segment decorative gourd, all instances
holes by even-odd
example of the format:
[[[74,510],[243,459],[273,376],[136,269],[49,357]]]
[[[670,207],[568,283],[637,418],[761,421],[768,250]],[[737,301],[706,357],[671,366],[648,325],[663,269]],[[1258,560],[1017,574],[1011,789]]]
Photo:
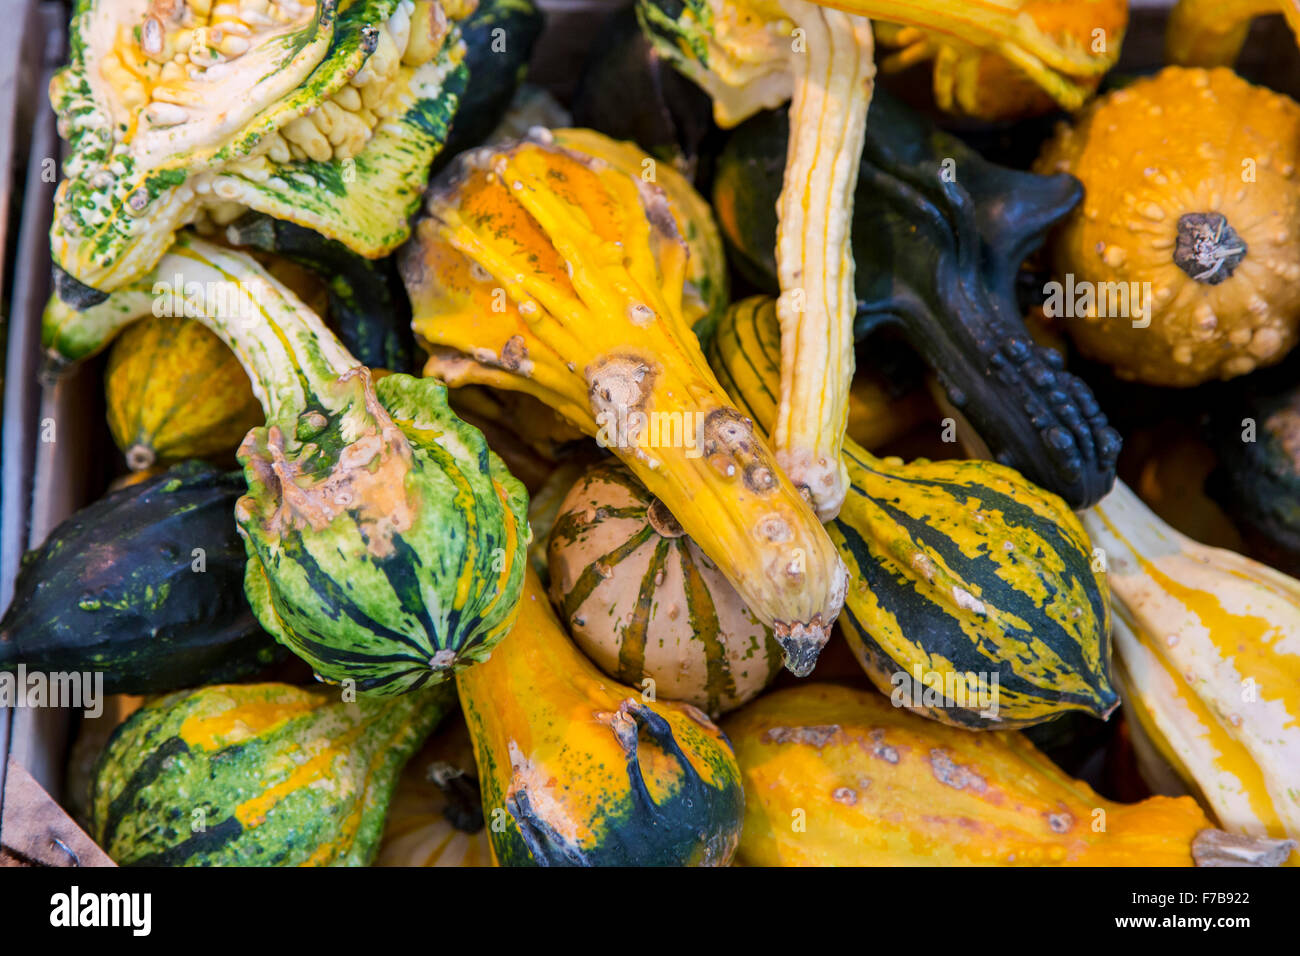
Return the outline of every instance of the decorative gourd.
[[[1038,28],[1026,4],[979,0],[839,0],[837,10],[800,0],[639,0],[638,16],[661,53],[714,96],[716,122],[730,128],[759,110],[791,100],[792,131],[779,201],[776,255],[783,348],[782,385],[773,438],[779,464],[811,498],[822,521],[833,519],[845,496],[847,476],[840,455],[853,370],[854,259],[850,241],[854,191],[875,74],[870,16],[950,34],[967,48],[994,49],[1009,57],[1065,105],[1078,107],[1088,90],[1072,77],[1100,75],[1110,63]]]
[[[689,705],[644,699],[640,691],[609,680],[587,661],[564,633],[535,574],[529,573],[516,626],[488,660],[457,674],[457,687],[473,740],[482,789],[484,818],[503,823],[489,827],[494,859],[500,865],[727,865],[739,840],[744,799],[736,763],[727,740],[704,714]]]
[[[246,255],[184,235],[158,265],[156,281],[204,291],[187,304],[239,357],[266,412],[266,426],[250,431],[239,452],[249,490],[233,510],[248,552],[245,592],[264,627],[330,681],[352,680],[359,691],[392,694],[447,679],[453,669],[481,659],[510,627],[522,582],[527,545],[526,494],[475,430],[450,413],[442,384],[399,374],[384,375],[377,383],[300,301]],[[79,313],[53,298],[46,309],[44,339],[48,353],[63,362],[93,354],[130,320],[157,307],[153,276],[148,276]]]
[[[1199,545],[1165,525],[1120,482],[1113,493],[1082,517],[1093,543],[1104,552],[1116,610],[1114,636],[1127,708],[1163,756],[1212,810],[1223,828],[1245,834],[1300,838],[1300,582],[1233,552]]]
[[[1251,552],[1264,559],[1268,565],[1291,576],[1300,575],[1300,389],[1294,385],[1294,363],[1289,362],[1278,370],[1283,387],[1268,388],[1253,375],[1236,394],[1225,396],[1210,404],[1208,436],[1219,462],[1208,483],[1210,492],[1226,509],[1251,542]]]
[[[246,20],[229,4],[190,4],[145,0],[77,0],[71,18],[69,63],[51,82],[50,99],[71,152],[57,196],[50,239],[60,296],[80,309],[153,270],[180,228],[202,215],[224,224],[246,207],[305,226],[370,257],[384,255],[404,241],[433,158],[441,147],[467,80],[464,46],[456,23],[474,10],[473,0],[372,0],[278,3]]]
[[[1069,778],[1018,733],[972,734],[923,720],[892,706],[883,696],[830,684],[807,683],[764,696],[726,719],[725,729],[736,749],[746,791],[745,821],[738,857],[743,865],[774,866],[1060,865],[1099,866],[1278,865],[1287,848],[1276,841],[1241,841],[1218,831],[1192,798],[1155,797],[1128,806],[1101,798],[1086,783]]]
[[[551,530],[548,561],[551,600],[580,648],[611,678],[666,699],[690,703],[715,717],[756,696],[781,670],[780,649],[771,634],[672,516],[622,465],[610,464],[593,469],[570,489]]]
[[[1063,288],[1047,300],[1056,315],[1073,315],[1065,327],[1082,353],[1113,367],[1119,376],[1155,385],[1184,386],[1241,375],[1281,359],[1295,344],[1300,317],[1300,247],[1293,239],[1293,227],[1300,210],[1300,105],[1283,95],[1248,83],[1227,69],[1203,70],[1171,67],[1103,97],[1045,145],[1035,169],[1073,174],[1083,182],[1086,198],[1054,235],[1050,247],[1053,266]]]
[[[97,768],[93,807],[93,837],[120,866],[353,866],[370,864],[378,847],[388,802],[401,769],[453,702],[448,685],[390,698],[340,702],[334,692],[273,684],[215,685],[155,699],[133,714],[112,738]]]
[[[109,428],[132,471],[194,457],[233,458],[233,453],[247,432],[265,419],[239,362],[220,339],[198,322],[171,316],[147,317],[129,328],[112,346],[103,378]]]
[[[603,160],[626,174],[658,185],[663,189],[679,235],[688,248],[687,278],[682,307],[684,318],[691,323],[702,343],[707,343],[718,320],[730,301],[727,267],[721,239],[710,207],[684,176],[669,164],[654,160],[634,143],[615,140],[591,129],[572,128],[551,131],[556,144],[582,154]]]
[[[1237,58],[1249,32],[1253,18],[1279,12],[1285,16],[1292,33],[1300,36],[1300,6],[1291,0],[1177,0],[1166,23],[1165,58],[1169,63],[1194,67],[1231,66]]]
[[[482,809],[482,802],[470,737],[465,723],[457,716],[449,726],[441,727],[420,752],[409,760],[390,801],[382,842],[374,865],[416,867],[491,866],[491,849]]]
[[[101,755],[118,726],[143,705],[145,697],[132,695],[108,695],[102,702],[102,712],[96,716],[83,716],[78,725],[76,738],[70,749],[64,777],[61,805],[83,830],[92,830],[91,813],[95,773]]]
[[[881,91],[873,99],[854,207],[854,257],[858,264],[856,335],[870,338],[883,327],[896,327],[934,370],[949,401],[986,444],[992,456],[1078,508],[1097,502],[1110,488],[1121,443],[1086,383],[1064,370],[1060,354],[1034,343],[1017,304],[1015,285],[1023,260],[1040,244],[1048,229],[1079,201],[1079,185],[1067,176],[1041,177],[993,164]],[[776,293],[779,283],[772,247],[778,229],[774,206],[781,187],[788,136],[785,117],[771,112],[756,117],[735,131],[719,159],[713,202],[738,266],[764,291]]]
[[[561,148],[540,136],[470,152],[433,184],[415,239],[401,253],[401,268],[413,306],[415,329],[432,356],[425,370],[452,385],[481,384],[527,392],[553,408],[624,461],[731,582],[755,614],[775,631],[792,673],[808,674],[842,604],[846,573],[809,505],[778,467],[767,446],[717,385],[682,309],[688,247],[678,236],[664,190],[584,154]]]
[[[943,110],[991,121],[1008,121],[1041,115],[1058,109],[1058,102],[1016,64],[994,50],[972,50],[967,44],[955,43],[943,32],[935,32],[878,21],[874,25],[878,45],[897,49],[881,59],[879,68],[886,73],[904,70],[920,62],[933,61],[933,90],[936,103]],[[1030,18],[1036,28],[1064,48],[1091,52],[1105,66],[1078,80],[1082,92],[1092,93],[1100,82],[1102,71],[1117,62],[1128,21],[1128,0],[1028,0],[1019,7],[1020,16]]]
[[[859,445],[869,450],[873,450],[903,436],[913,428],[927,421],[937,421],[940,416],[924,387],[898,387],[876,369],[860,366],[850,389],[848,417],[846,431],[847,436]]]
[[[15,583],[13,600],[0,625],[0,673],[25,665],[27,672],[103,674],[103,693],[153,693],[250,676],[276,659],[278,647],[257,621],[242,591],[246,557],[230,515],[245,486],[237,473],[223,473],[201,462],[186,462],[89,504],[55,528],[40,548],[27,554]]]
[[[852,575],[841,625],[852,649],[875,686],[903,705],[939,721],[974,728],[1007,728],[1041,722],[1073,709],[1106,717],[1119,702],[1109,680],[1108,608],[1105,576],[1093,568],[1090,546],[1077,519],[1062,500],[1032,485],[1013,470],[991,462],[878,459],[849,441],[844,444],[852,482],[841,515],[827,527]],[[753,298],[734,305],[720,325],[711,357],[720,379],[742,407],[762,426],[774,420],[778,387],[778,326],[772,299]]]
[[[326,283],[329,323],[346,349],[367,367],[407,373],[416,372],[420,361],[410,327],[410,310],[391,259],[372,261],[358,256],[340,242],[326,239],[309,229],[252,211],[245,213],[225,228],[223,237],[232,245],[270,253],[306,268]]]

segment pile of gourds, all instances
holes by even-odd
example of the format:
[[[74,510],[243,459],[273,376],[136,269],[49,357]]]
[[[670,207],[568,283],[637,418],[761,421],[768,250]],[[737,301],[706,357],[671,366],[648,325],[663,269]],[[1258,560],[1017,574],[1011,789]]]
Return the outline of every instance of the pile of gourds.
[[[537,126],[506,113],[542,22],[529,0],[78,1],[69,63],[50,88],[69,151],[50,236],[56,281],[43,329],[53,372],[103,352],[108,424],[130,476],[63,524],[26,560],[0,631],[0,669],[103,672],[108,693],[147,696],[84,731],[67,801],[115,862],[139,865],[1274,865],[1300,862],[1300,581],[1300,442],[1287,356],[1300,327],[1299,104],[1231,73],[1213,5],[1184,1],[1169,23],[1172,66],[1130,82],[1114,75],[1128,14],[1125,2],[1062,0],[638,0],[618,43],[596,44],[586,74],[660,92],[675,68],[712,99],[710,134],[628,141],[598,90],[580,89],[576,125],[550,100]],[[1216,491],[1265,563],[1185,538],[1118,478],[1125,396],[1270,375],[1264,392],[1214,386]],[[1103,720],[1142,769],[1113,801],[1038,750]],[[1004,123],[1069,110],[1029,171],[987,158],[941,126],[947,113]],[[887,91],[898,68],[933,60],[930,119]],[[672,133],[688,105],[639,103]]]

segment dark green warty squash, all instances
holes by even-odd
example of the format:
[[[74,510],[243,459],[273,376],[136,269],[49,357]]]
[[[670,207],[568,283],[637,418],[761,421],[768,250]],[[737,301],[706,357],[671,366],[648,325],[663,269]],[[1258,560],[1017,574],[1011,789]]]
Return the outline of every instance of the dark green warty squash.
[[[377,852],[390,797],[403,766],[454,703],[448,685],[388,698],[341,702],[336,691],[269,683],[213,686],[169,695],[147,703],[116,731],[97,766],[92,809],[94,838],[118,864],[137,866],[353,866],[369,864]]]
[[[980,729],[1003,729],[1039,723],[1076,709],[1105,718],[1119,701],[1110,679],[1109,609],[1105,574],[1092,568],[1091,546],[1078,520],[1062,499],[1037,487],[1010,468],[988,461],[933,461],[875,457],[849,439],[844,446],[851,482],[841,514],[827,528],[852,576],[841,625],[857,658],[875,685],[899,704],[946,723]],[[720,324],[710,358],[722,384],[757,423],[767,426],[775,414],[780,362],[779,330],[773,299],[755,297],[735,304]]]
[[[201,462],[187,462],[110,494],[75,513],[55,529],[40,548],[26,555],[16,583],[13,600],[0,625],[0,670],[12,670],[19,664],[44,672],[103,672],[105,693],[159,693],[207,682],[235,680],[255,673],[277,658],[280,649],[257,621],[241,589],[246,557],[231,515],[245,484],[237,472],[227,474]]]
[[[1015,297],[1015,277],[1026,256],[1040,245],[1047,230],[1079,201],[1080,187],[1070,176],[1044,177],[996,166],[878,90],[871,106],[856,195],[852,230],[858,308],[855,331],[859,339],[887,325],[897,326],[936,372],[949,400],[970,422],[998,460],[1079,509],[1094,504],[1112,487],[1120,441],[1085,383],[1065,370],[1060,354],[1034,343],[1024,325]],[[788,124],[783,111],[758,114],[735,131],[719,160],[714,186],[714,209],[737,266],[765,292],[777,292],[775,202],[782,187]]]
[[[353,681],[360,692],[395,694],[448,679],[454,669],[482,659],[510,627],[522,585],[528,539],[526,493],[476,431],[449,411],[444,384],[393,373],[376,382],[302,302],[247,255],[183,235],[152,274],[78,313],[54,298],[46,308],[46,349],[63,362],[94,353],[133,319],[156,308],[155,281],[203,290],[202,300],[184,303],[237,354],[266,413],[266,426],[252,429],[238,452],[249,490],[233,510],[248,552],[245,592],[263,626],[330,682]]]

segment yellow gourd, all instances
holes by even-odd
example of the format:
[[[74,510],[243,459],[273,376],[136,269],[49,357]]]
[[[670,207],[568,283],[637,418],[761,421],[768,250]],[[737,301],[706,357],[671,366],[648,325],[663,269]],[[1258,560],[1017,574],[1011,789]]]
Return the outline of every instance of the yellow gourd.
[[[1203,70],[1172,67],[1097,100],[1072,127],[1062,127],[1045,148],[1035,168],[1042,173],[1069,172],[1085,185],[1085,198],[1053,236],[1050,251],[1058,285],[1048,289],[1047,310],[1054,317],[1065,316],[1065,327],[1082,353],[1112,366],[1119,376],[1157,385],[1184,386],[1241,375],[1281,359],[1295,343],[1300,316],[1300,247],[1294,227],[1300,214],[1300,105],[1281,94],[1250,84],[1227,69]]]
[[[827,684],[807,683],[764,696],[728,718],[723,725],[735,748],[746,790],[746,812],[738,858],[743,865],[776,866],[1052,865],[1085,866],[1169,866],[1212,865],[1234,858],[1261,865],[1276,865],[1285,849],[1272,841],[1240,840],[1217,831],[1192,798],[1153,797],[1135,805],[1120,805],[1098,796],[1086,783],[1071,779],[1016,732],[972,733],[925,720],[891,704],[883,695]]]

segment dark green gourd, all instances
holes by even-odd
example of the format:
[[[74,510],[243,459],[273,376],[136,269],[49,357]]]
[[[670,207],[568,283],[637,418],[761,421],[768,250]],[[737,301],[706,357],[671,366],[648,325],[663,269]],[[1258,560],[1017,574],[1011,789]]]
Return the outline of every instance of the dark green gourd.
[[[896,326],[935,371],[951,402],[970,422],[996,458],[1079,509],[1097,502],[1113,484],[1120,440],[1085,383],[1064,370],[1062,356],[1031,341],[1016,303],[1015,280],[1023,259],[1041,243],[1046,231],[1080,200],[1080,185],[1069,176],[1044,177],[996,166],[877,89],[870,111],[854,209],[853,242],[858,309],[856,331],[859,340],[886,326]],[[734,132],[718,162],[713,205],[738,267],[764,291],[777,292],[775,260],[776,204],[784,169],[788,128],[784,111],[757,115]]]
[[[341,700],[338,691],[269,683],[213,686],[163,697],[138,710],[115,732],[96,768],[92,813],[94,838],[118,864],[141,866],[367,866],[377,851],[387,807],[401,769],[453,702],[449,684],[384,699]]]
[[[282,653],[258,623],[244,594],[245,550],[234,523],[235,503],[246,488],[239,472],[225,473],[201,462],[184,462],[160,474],[113,493],[77,512],[54,530],[42,547],[24,557],[11,606],[0,624],[0,670],[12,671],[19,665],[45,672],[102,671],[105,693],[158,693],[206,682],[234,680],[257,672]]]

